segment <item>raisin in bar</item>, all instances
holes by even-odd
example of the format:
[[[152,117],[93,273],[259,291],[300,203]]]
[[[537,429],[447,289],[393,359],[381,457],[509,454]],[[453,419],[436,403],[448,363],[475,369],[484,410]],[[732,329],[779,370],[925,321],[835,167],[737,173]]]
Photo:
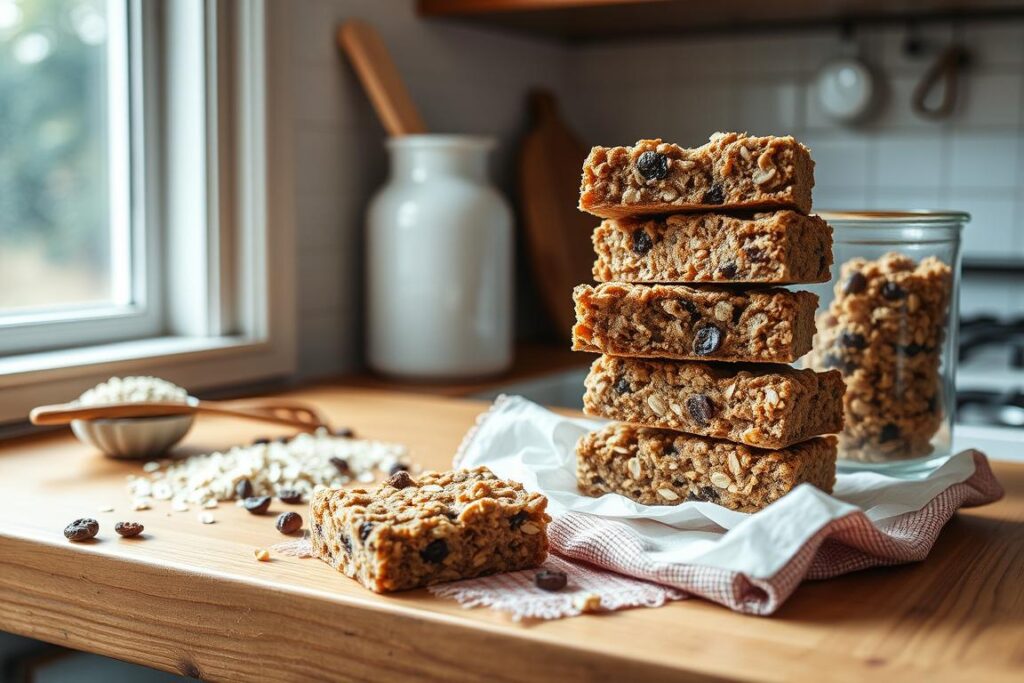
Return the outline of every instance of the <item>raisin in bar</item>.
[[[870,462],[923,457],[933,450],[931,442],[943,421],[941,359],[949,317],[951,271],[948,265],[931,256],[917,262],[903,254],[889,253],[876,260],[853,259],[843,265],[828,312],[822,313],[809,365],[821,369],[836,368],[843,374],[848,388],[845,397],[847,421],[839,439],[842,458]]]
[[[805,214],[810,212],[814,165],[807,148],[792,137],[756,137],[733,133],[716,133],[705,145],[690,150],[661,140],[641,140],[631,147],[594,147],[584,163],[579,209],[598,216],[612,218],[698,210],[702,211],[792,208]]]
[[[597,257],[593,269],[594,279],[600,282],[618,281],[639,282],[718,282],[791,284],[829,282],[832,262],[832,229],[817,215],[806,216],[790,210],[755,214],[749,217],[739,217],[716,213],[682,214],[644,219],[607,219],[594,231],[592,239]]]
[[[843,425],[843,379],[838,371],[820,373],[771,364],[715,364],[698,362],[656,361],[601,356],[593,364],[585,381],[584,409],[587,414],[638,425],[664,428],[766,448],[782,448],[814,436],[839,432]]]
[[[605,283],[596,286],[580,285],[574,291],[577,321],[573,330],[573,349],[622,356],[677,359],[791,363],[810,351],[815,330],[814,314],[819,299],[814,293],[773,288],[743,291],[722,287],[707,286],[699,289],[680,285],[652,285],[625,283]]]
[[[833,490],[836,468],[836,438],[831,436],[813,438],[783,449],[767,450],[704,437],[681,434],[670,430],[647,428],[618,423],[614,423],[581,438],[577,446],[577,479],[580,490],[591,497],[615,492],[646,505],[673,505],[688,501],[712,502],[737,511],[752,512],[762,509],[803,483],[808,483],[828,493]]]
[[[312,553],[374,592],[397,591],[441,582],[540,566],[548,551],[546,497],[525,491],[519,483],[499,479],[484,466],[470,470],[425,473],[415,480],[406,472],[399,472],[375,490],[320,490],[311,501]]]

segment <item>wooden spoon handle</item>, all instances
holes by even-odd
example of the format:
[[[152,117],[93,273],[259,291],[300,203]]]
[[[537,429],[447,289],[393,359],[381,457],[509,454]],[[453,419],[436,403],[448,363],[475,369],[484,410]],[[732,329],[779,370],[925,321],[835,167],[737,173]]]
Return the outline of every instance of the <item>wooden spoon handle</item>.
[[[215,402],[219,407],[244,411],[251,414],[255,417],[264,415],[267,419],[276,418],[283,418],[299,422],[311,429],[323,427],[329,428],[329,424],[315,408],[306,404],[297,402],[280,401],[276,399],[272,401],[245,401]],[[202,405],[208,405],[213,402],[201,402]]]
[[[67,424],[74,420],[105,419],[112,419],[138,417],[151,417],[190,414],[195,411],[191,405],[180,403],[155,403],[81,406],[70,404],[61,404],[40,406],[33,409],[29,416],[32,423],[38,425],[58,425]]]
[[[304,431],[313,431],[324,424],[322,419],[311,409],[305,408],[300,410],[287,406],[231,406],[217,402],[199,401],[196,407],[196,412],[214,414],[273,423],[294,427]]]
[[[339,27],[337,36],[338,44],[348,57],[381,122],[390,136],[395,137],[426,132],[426,127],[384,43],[375,29],[364,21],[350,19]]]

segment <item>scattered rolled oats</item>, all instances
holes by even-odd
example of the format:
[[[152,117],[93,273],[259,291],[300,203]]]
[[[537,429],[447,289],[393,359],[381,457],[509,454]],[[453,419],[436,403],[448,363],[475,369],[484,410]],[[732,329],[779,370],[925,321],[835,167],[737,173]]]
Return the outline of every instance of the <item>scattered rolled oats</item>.
[[[203,524],[211,524],[215,523],[215,518],[211,513],[205,512],[198,515],[198,520]]]
[[[373,480],[376,473],[387,473],[397,466],[406,466],[408,452],[404,445],[332,436],[323,428],[312,434],[302,433],[287,441],[238,446],[226,451],[192,456],[182,460],[158,462],[156,468],[147,468],[149,477],[128,476],[128,490],[138,500],[171,500],[172,510],[185,511],[194,506],[209,509],[217,507],[217,502],[237,499],[236,487],[241,480],[249,480],[253,496],[272,496],[283,490],[294,490],[308,498],[318,486],[336,488],[352,481],[367,483]],[[338,461],[346,462],[346,468],[337,468]]]

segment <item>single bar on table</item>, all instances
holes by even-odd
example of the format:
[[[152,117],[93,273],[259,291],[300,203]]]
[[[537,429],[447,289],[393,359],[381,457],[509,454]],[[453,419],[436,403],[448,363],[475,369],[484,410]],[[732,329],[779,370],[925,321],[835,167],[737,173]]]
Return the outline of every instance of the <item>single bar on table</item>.
[[[783,448],[814,436],[837,433],[843,428],[843,379],[838,371],[819,372],[795,369],[784,365],[641,360],[603,355],[594,362],[585,381],[584,409],[587,414],[633,424],[675,430],[765,448]]]
[[[762,509],[803,483],[808,483],[830,494],[834,484],[837,449],[835,436],[813,438],[782,449],[764,449],[662,429],[639,427],[618,422],[581,437],[577,447],[577,479],[580,490],[591,497],[615,492],[646,505],[674,505],[689,501],[712,502],[737,511],[752,512]]]
[[[651,285],[627,283],[603,283],[596,286],[578,285],[574,291],[577,321],[573,330],[573,349],[620,356],[751,362],[792,363],[811,350],[815,330],[814,314],[819,298],[811,292],[775,288],[740,290],[718,286],[690,287],[679,285]]]
[[[638,141],[633,147],[593,147],[584,164],[579,208],[594,215],[611,218],[693,211],[771,210],[789,207],[807,215],[811,208],[814,163],[807,148],[792,137],[757,137],[734,133],[717,133],[702,147],[687,149],[658,139]]]
[[[715,213],[683,213],[666,216],[626,219],[605,219],[594,231],[592,239],[597,257],[593,269],[594,278],[600,282],[620,281],[673,283],[699,282],[784,284],[797,283],[819,283],[829,281],[832,262],[832,229],[817,215],[805,216],[789,209],[744,217]]]
[[[468,470],[425,473],[416,478],[401,471],[373,490],[321,490],[311,500],[311,541],[313,554],[374,592],[397,591],[446,581],[535,567],[544,561],[548,551],[546,497],[525,491],[520,483],[500,479],[484,467]]]

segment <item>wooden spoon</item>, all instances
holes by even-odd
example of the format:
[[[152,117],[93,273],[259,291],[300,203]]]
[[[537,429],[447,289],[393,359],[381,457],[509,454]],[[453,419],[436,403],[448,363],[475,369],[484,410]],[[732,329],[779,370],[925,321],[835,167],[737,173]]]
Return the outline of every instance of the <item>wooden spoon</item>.
[[[139,402],[96,405],[60,404],[35,407],[30,414],[31,423],[38,425],[58,425],[67,424],[74,420],[115,419],[152,417],[204,413],[228,416],[274,423],[311,431],[328,425],[314,409],[298,403],[243,403],[216,401],[204,401],[191,398],[186,402]]]
[[[426,127],[383,41],[375,29],[365,22],[358,20],[348,20],[340,26],[337,33],[338,44],[348,57],[380,120],[389,135],[395,137],[428,132]]]

